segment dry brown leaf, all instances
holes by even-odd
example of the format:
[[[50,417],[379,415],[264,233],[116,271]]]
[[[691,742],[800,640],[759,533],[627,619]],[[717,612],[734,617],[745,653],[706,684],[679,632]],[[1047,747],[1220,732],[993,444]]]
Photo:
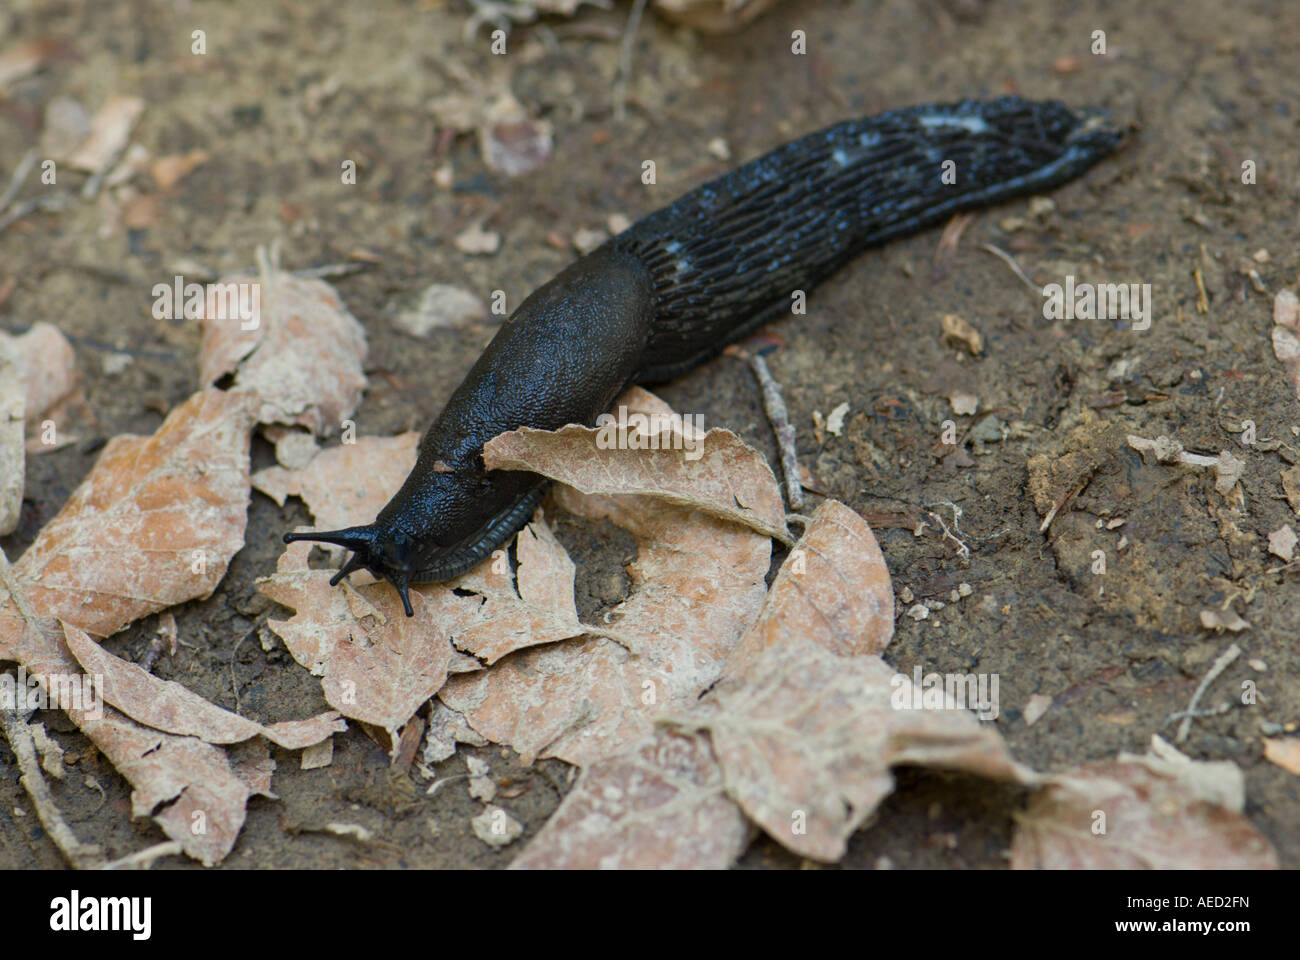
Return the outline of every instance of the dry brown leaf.
[[[455,755],[458,743],[464,743],[481,747],[488,745],[488,741],[474,732],[463,715],[447,706],[438,699],[434,699],[430,713],[425,743],[421,756],[422,763],[430,766],[444,761]]]
[[[134,127],[145,109],[145,102],[141,98],[114,94],[109,96],[91,121],[91,130],[89,135],[65,161],[70,167],[90,173],[96,173],[115,159],[125,148]]]
[[[1291,773],[1300,776],[1300,737],[1280,738],[1270,738],[1263,738],[1265,758],[1274,764]]]
[[[230,853],[244,822],[250,786],[235,773],[224,750],[191,737],[179,737],[142,727],[108,706],[99,720],[73,720],[132,786],[132,816],[152,816],[168,837],[179,842],[187,854],[210,867]]]
[[[152,816],[170,838],[179,842],[187,854],[211,866],[228,855],[242,826],[249,787],[233,773],[224,750],[191,737],[180,737],[143,727],[102,702],[63,702],[64,684],[50,684],[50,677],[80,677],[83,673],[67,647],[59,622],[51,617],[32,625],[24,621],[11,597],[0,606],[0,658],[21,662],[46,690],[52,705],[62,709],[134,788],[132,795],[133,817]]]
[[[590,630],[579,622],[574,595],[575,567],[546,524],[540,509],[534,519],[517,537],[516,548],[519,564],[516,572],[517,584],[512,580],[503,554],[499,561],[482,565],[447,585],[451,589],[473,590],[485,598],[474,620],[457,628],[450,637],[457,648],[490,665],[516,650],[579,636]],[[427,587],[421,588],[432,599]]]
[[[713,429],[702,437],[667,420],[661,400],[636,387],[615,404],[627,409],[628,424],[636,414],[654,414],[663,420],[651,421],[650,430],[595,429],[572,424],[553,432],[524,428],[496,436],[484,446],[484,461],[489,469],[526,470],[549,477],[588,494],[632,494],[653,497],[744,525],[783,542],[790,543],[779,486],[764,457],[726,429]],[[652,442],[667,449],[638,448]]]
[[[183,154],[174,154],[161,157],[154,161],[151,168],[152,178],[161,190],[168,191],[187,175],[210,159],[210,155],[204,150],[195,148]]]
[[[267,797],[274,800],[280,798],[271,789],[276,763],[270,755],[266,742],[260,739],[251,739],[233,747],[229,756],[233,773],[248,787],[250,793]],[[332,745],[332,739],[327,739],[306,749]]]
[[[281,637],[298,663],[325,677],[322,685],[328,702],[345,715],[395,732],[444,684],[454,654],[449,638],[475,619],[483,598],[457,595],[448,584],[424,585],[410,594],[415,617],[406,618],[397,594],[387,582],[340,588],[329,586],[330,570],[309,570],[306,560],[312,544],[301,542],[290,545],[278,562],[276,575],[257,581],[259,592],[298,612],[287,621],[269,620],[267,625]]]
[[[879,546],[867,522],[846,505],[829,500],[819,506],[803,536],[788,555],[771,586],[760,617],[735,648],[726,667],[727,675],[740,675],[761,651],[794,636],[805,636],[837,655],[881,654],[892,638],[894,623],[894,598],[889,573]]]
[[[1011,866],[1016,869],[1277,869],[1277,854],[1241,811],[1245,802],[1242,772],[1230,761],[1207,763],[1188,759],[1154,736],[1152,752],[1144,756],[1122,754],[1115,760],[1091,763],[1048,778],[1046,787],[1032,796],[1012,842]]]
[[[322,686],[327,702],[346,715],[387,730],[391,737],[446,683],[451,650],[447,635],[438,629],[438,615],[422,595],[412,592],[410,600],[415,616],[407,618],[395,591],[386,583],[359,588],[383,618],[382,629],[366,637],[354,635],[335,646],[325,667],[326,671]]]
[[[162,680],[139,667],[110,654],[78,628],[64,624],[65,640],[71,652],[88,674],[101,678],[101,692],[105,701],[141,724],[172,734],[194,736],[209,743],[226,744],[239,742],[260,735],[287,749],[298,749],[313,745],[347,728],[337,712],[328,712],[308,719],[263,725],[223,709],[175,682]]]
[[[1296,514],[1300,515],[1300,466],[1292,466],[1281,473],[1281,480],[1284,494],[1289,505]]]
[[[1300,400],[1300,299],[1290,290],[1284,289],[1275,294],[1272,339],[1275,355],[1285,368],[1296,398]]]
[[[282,506],[289,495],[303,498],[319,529],[337,529],[371,522],[413,468],[421,435],[412,431],[393,437],[360,437],[355,442],[322,450],[305,468],[296,470],[275,466],[258,471],[252,478],[253,487],[269,496]],[[343,548],[321,543],[319,547],[334,557],[346,553]]]
[[[618,523],[638,539],[638,557],[627,569],[632,581],[630,596],[608,617],[623,642],[639,652],[635,657],[612,640],[596,637],[520,651],[480,673],[452,677],[439,696],[444,703],[465,714],[474,729],[490,740],[514,747],[528,763],[538,756],[554,756],[582,766],[628,750],[652,733],[654,718],[666,709],[682,709],[718,678],[723,660],[761,607],[770,559],[770,540],[747,529],[659,500],[632,496],[596,497],[562,487],[555,491],[556,502],[573,514]]]
[[[318,436],[336,433],[355,410],[366,382],[362,367],[367,353],[365,332],[329,284],[317,279],[301,278],[267,265],[262,277],[232,276],[209,286],[201,324],[203,339],[199,357],[201,382],[210,384],[233,372],[235,385],[252,390],[261,401],[257,422],[305,426]],[[253,308],[246,320],[228,305],[235,289],[250,291],[245,300]]]
[[[890,766],[907,764],[966,771],[991,779],[1030,782],[1034,774],[1014,763],[997,731],[964,710],[920,708],[921,693],[910,680],[873,655],[839,657],[813,641],[795,634],[757,654],[741,677],[726,677],[696,709],[680,722],[708,730],[724,773],[727,792],[771,837],[795,853],[828,863],[843,857],[848,839],[894,788]]]
[[[722,792],[722,775],[706,736],[659,728],[650,741],[628,753],[602,760],[585,769],[574,787],[524,852],[510,866],[514,869],[727,869],[743,851],[752,832],[739,807]]]
[[[178,406],[151,437],[119,436],[110,440],[88,476],[13,567],[27,590],[37,614],[55,616],[94,635],[108,636],[138,618],[188,600],[209,596],[221,580],[232,556],[243,546],[249,496],[249,439],[254,403],[247,393],[205,390]]]

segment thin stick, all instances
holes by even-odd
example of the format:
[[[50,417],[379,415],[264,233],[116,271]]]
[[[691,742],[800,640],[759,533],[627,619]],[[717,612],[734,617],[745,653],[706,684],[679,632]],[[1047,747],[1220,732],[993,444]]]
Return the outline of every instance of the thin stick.
[[[14,199],[31,170],[34,166],[37,158],[37,150],[33,147],[22,158],[12,174],[10,181],[4,192],[0,197],[0,212],[4,211]]]
[[[1002,259],[1027,286],[1036,293],[1042,294],[1042,287],[1034,283],[1025,273],[1012,256],[994,245],[985,243],[979,247]]]
[[[147,869],[153,862],[164,857],[183,854],[183,846],[177,841],[166,841],[149,847],[111,862],[103,865],[102,869],[107,870],[132,869]]]
[[[40,195],[18,203],[7,213],[0,217],[0,231],[4,230],[12,224],[34,213],[42,211],[57,211],[63,209],[68,203],[68,197],[63,194],[53,194],[51,195]]]
[[[646,0],[635,0],[633,5],[623,34],[619,57],[618,72],[614,95],[614,110],[616,119],[621,120],[625,118],[626,113],[625,109],[626,93],[631,72],[634,41],[646,4]]]
[[[795,442],[797,433],[790,423],[779,384],[773,378],[761,354],[754,354],[749,361],[762,390],[765,410],[774,430],[780,452],[783,473],[786,479],[787,497],[792,512],[799,512],[803,506],[802,490]]]
[[[68,825],[55,803],[41,772],[32,736],[26,722],[14,712],[8,709],[0,711],[0,723],[17,759],[21,773],[20,782],[28,794],[47,834],[68,863],[75,869],[84,869],[102,866],[103,860],[101,848],[96,845],[82,843]]]
[[[1242,652],[1234,642],[1218,657],[1197,688],[1192,697],[1184,717],[1175,738],[1176,743],[1182,743],[1188,736],[1195,711],[1202,695],[1209,686]]]

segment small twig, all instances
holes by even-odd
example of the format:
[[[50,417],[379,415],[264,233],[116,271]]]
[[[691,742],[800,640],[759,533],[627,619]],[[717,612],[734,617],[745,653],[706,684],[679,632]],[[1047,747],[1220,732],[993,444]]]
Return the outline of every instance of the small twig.
[[[1073,488],[1064,493],[1053,505],[1040,525],[1040,533],[1045,533],[1049,528],[1057,513],[1082,490],[1090,478],[1089,474]]]
[[[796,434],[794,427],[790,424],[779,384],[773,378],[761,354],[755,353],[749,361],[762,390],[764,407],[777,439],[790,507],[793,512],[799,512],[803,506],[802,490],[795,442]]]
[[[616,120],[623,120],[626,115],[625,109],[627,88],[631,72],[634,42],[646,4],[646,0],[634,0],[622,38],[619,57],[617,78],[614,93],[614,111]]]
[[[240,710],[240,699],[239,688],[235,672],[235,665],[237,661],[237,654],[240,647],[246,639],[248,639],[256,629],[255,626],[254,630],[242,635],[235,645],[231,655],[230,666],[230,673],[233,693],[235,701],[234,712],[238,714]]]
[[[1213,708],[1191,710],[1191,709],[1179,711],[1170,714],[1162,726],[1167,726],[1177,720],[1191,718],[1201,718],[1219,715],[1230,711],[1233,706],[1229,703],[1225,703]]]
[[[101,869],[108,870],[133,869],[147,869],[157,860],[167,856],[183,854],[183,846],[177,841],[166,841],[152,846],[103,865]]]
[[[371,268],[373,264],[355,261],[339,263],[327,264],[321,266],[290,271],[295,276],[308,278],[327,279],[352,275]]]
[[[17,204],[8,212],[0,217],[0,232],[6,229],[13,223],[23,219],[35,212],[46,211],[57,211],[62,209],[69,203],[66,194],[58,194],[45,194],[34,197]]]
[[[0,710],[0,723],[16,757],[21,774],[20,782],[28,794],[46,833],[70,865],[77,870],[102,866],[103,860],[101,848],[96,845],[82,843],[68,825],[55,803],[41,772],[32,735],[25,720],[12,710]]]
[[[0,214],[6,209],[16,196],[27,177],[36,163],[37,153],[36,148],[31,148],[20,161],[11,177],[10,181],[3,194],[0,194]]]
[[[1003,260],[1022,281],[1028,287],[1036,293],[1041,295],[1043,290],[1041,286],[1034,283],[1026,274],[1011,255],[990,243],[980,244],[980,248],[989,252]]]
[[[1175,738],[1176,743],[1184,742],[1189,734],[1191,725],[1197,706],[1202,695],[1209,686],[1242,652],[1238,645],[1233,643],[1217,658],[1195,691],[1190,701],[1181,724]]]

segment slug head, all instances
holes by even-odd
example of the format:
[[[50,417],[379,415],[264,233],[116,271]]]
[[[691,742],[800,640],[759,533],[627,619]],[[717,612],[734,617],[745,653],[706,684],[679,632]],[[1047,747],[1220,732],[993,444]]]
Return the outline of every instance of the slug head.
[[[364,568],[379,578],[386,579],[395,587],[401,599],[407,618],[414,615],[409,596],[409,587],[418,553],[415,541],[399,528],[382,529],[373,524],[332,531],[318,531],[283,534],[285,544],[300,541],[324,542],[345,547],[354,553],[330,581],[331,586],[336,585],[351,572]]]

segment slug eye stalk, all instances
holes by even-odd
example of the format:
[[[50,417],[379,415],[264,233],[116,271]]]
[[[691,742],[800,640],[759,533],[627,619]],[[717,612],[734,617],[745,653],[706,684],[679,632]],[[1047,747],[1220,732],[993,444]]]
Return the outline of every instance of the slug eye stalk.
[[[330,578],[330,585],[335,586],[350,573],[363,568],[390,582],[400,595],[406,617],[414,616],[409,596],[409,578],[404,572],[392,570],[375,555],[378,538],[373,524],[329,531],[292,532],[283,534],[283,541],[287,544],[302,541],[327,543],[344,547],[354,552],[344,565]]]

